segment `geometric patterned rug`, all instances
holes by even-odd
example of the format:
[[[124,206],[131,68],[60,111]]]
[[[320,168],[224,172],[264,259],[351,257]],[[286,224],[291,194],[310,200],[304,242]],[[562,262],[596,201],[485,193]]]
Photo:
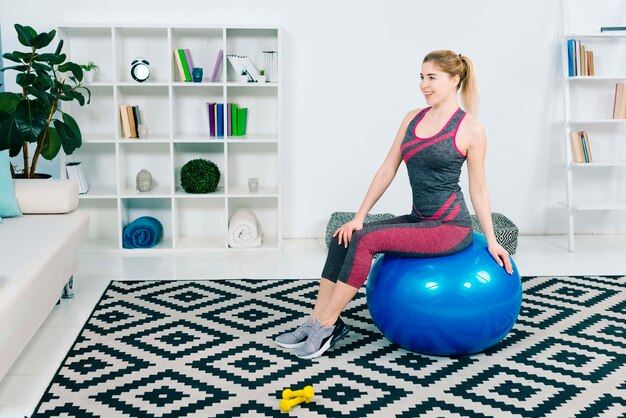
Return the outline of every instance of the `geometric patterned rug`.
[[[288,417],[626,417],[626,276],[523,277],[523,308],[513,329],[501,343],[486,352],[468,357],[446,358],[421,355],[404,350],[385,339],[370,321],[363,288],[341,316],[351,327],[350,334],[319,359],[303,360],[274,344],[273,337],[300,323],[309,312],[316,297],[317,280],[233,280],[111,282],[91,315],[36,408],[34,417]],[[316,393],[311,403],[295,406],[289,414],[279,412],[279,402],[283,388],[297,389],[312,384]]]

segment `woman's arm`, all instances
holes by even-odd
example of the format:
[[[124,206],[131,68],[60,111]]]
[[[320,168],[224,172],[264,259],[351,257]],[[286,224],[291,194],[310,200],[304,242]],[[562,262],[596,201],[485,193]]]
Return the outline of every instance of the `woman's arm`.
[[[503,266],[510,275],[512,272],[512,266],[510,261],[508,252],[498,244],[495,235],[492,222],[490,204],[485,175],[486,136],[484,130],[480,124],[473,119],[464,130],[462,135],[467,136],[463,142],[468,144],[467,153],[470,198],[475,212],[488,243],[488,247],[489,251],[499,265]]]
[[[333,236],[338,235],[339,245],[343,242],[346,248],[350,240],[353,232],[362,228],[365,217],[387,189],[395,177],[399,166],[402,160],[401,149],[401,145],[405,135],[409,124],[418,111],[416,110],[408,113],[404,118],[399,128],[393,143],[385,159],[375,174],[366,194],[359,209],[352,220],[336,230]]]

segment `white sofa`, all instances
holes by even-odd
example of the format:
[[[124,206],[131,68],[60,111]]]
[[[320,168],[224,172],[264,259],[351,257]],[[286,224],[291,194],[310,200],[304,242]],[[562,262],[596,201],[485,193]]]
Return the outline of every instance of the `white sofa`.
[[[88,231],[88,214],[76,209],[78,205],[78,187],[75,181],[47,179],[43,180],[15,180],[15,194],[23,216],[12,218],[4,218],[0,228],[0,381],[44,321],[60,298],[65,286],[72,277],[75,266],[75,253]]]

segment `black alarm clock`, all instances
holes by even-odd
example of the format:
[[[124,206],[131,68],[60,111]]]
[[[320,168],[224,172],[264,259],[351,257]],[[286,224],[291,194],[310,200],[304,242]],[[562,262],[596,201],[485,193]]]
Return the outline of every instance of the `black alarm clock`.
[[[149,62],[141,57],[139,57],[132,61],[130,71],[132,77],[135,81],[139,82],[143,82],[147,80],[150,75]]]

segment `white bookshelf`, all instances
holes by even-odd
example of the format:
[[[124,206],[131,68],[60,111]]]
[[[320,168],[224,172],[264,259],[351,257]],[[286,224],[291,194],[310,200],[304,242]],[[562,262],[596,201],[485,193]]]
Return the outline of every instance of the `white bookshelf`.
[[[610,184],[618,184],[623,177],[626,166],[624,139],[626,132],[626,119],[612,119],[613,103],[616,83],[626,82],[625,64],[626,50],[626,32],[600,32],[599,26],[597,33],[584,32],[580,33],[566,31],[569,15],[568,0],[562,0],[563,14],[561,43],[563,89],[564,99],[563,143],[565,148],[566,192],[566,205],[568,221],[568,243],[570,252],[575,250],[575,218],[578,213],[593,211],[626,211],[626,201],[622,200],[618,189]],[[569,76],[567,39],[581,40],[588,50],[594,51],[595,76]],[[577,163],[573,161],[569,132],[587,130],[593,159],[593,163]]]
[[[58,31],[70,60],[79,63],[95,62],[100,68],[93,82],[88,86],[92,92],[92,103],[83,107],[73,104],[67,110],[77,120],[83,135],[83,145],[72,154],[61,158],[61,175],[65,176],[65,162],[79,160],[90,184],[90,192],[80,196],[79,207],[90,214],[90,229],[85,251],[123,251],[129,254],[149,254],[164,251],[245,251],[228,247],[228,220],[238,208],[250,208],[258,218],[263,232],[263,245],[251,250],[280,250],[282,245],[281,185],[281,110],[282,96],[280,82],[243,83],[236,79],[226,58],[227,54],[248,55],[259,69],[263,67],[262,50],[279,51],[278,73],[281,77],[281,29],[277,27],[219,26],[61,26]],[[209,137],[206,102],[233,103],[248,108],[247,136]],[[180,169],[188,160],[204,157],[218,165],[220,180],[216,191],[208,194],[188,194],[180,187]],[[155,216],[164,226],[164,238],[155,248],[142,250],[122,248],[122,229],[127,224],[142,215]],[[149,132],[146,138],[132,139],[123,137],[118,107],[122,104],[138,105]],[[195,66],[204,68],[204,80],[199,83],[180,81],[172,52],[179,48],[189,48]],[[130,64],[138,56],[150,62],[150,78],[144,83],[135,82],[130,75]],[[143,168],[151,172],[155,188],[148,192],[138,192],[135,187],[136,174]],[[210,81],[220,48],[224,53],[217,81]],[[259,178],[258,193],[249,193],[247,183],[249,177]]]

